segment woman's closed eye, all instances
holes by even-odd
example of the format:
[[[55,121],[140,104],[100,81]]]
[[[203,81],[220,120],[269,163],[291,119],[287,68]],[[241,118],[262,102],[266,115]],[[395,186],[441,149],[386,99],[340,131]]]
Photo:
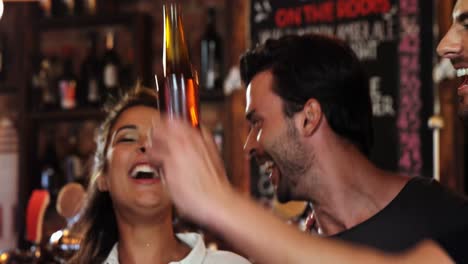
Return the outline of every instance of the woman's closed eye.
[[[124,142],[135,142],[136,140],[136,138],[130,137],[120,137],[122,138],[118,138],[116,141],[117,143]]]
[[[139,137],[139,134],[137,130],[135,129],[126,128],[119,131],[117,133],[115,137],[114,141],[116,144],[121,143],[132,143],[138,141]]]

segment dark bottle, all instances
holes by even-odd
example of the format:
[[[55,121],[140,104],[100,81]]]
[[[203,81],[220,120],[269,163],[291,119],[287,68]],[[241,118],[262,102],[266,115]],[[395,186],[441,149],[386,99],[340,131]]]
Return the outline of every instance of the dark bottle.
[[[52,15],[52,0],[43,0],[45,1],[40,1],[39,3],[41,10],[41,16],[46,18],[50,18]]]
[[[51,0],[51,13],[53,17],[62,17],[66,15],[67,11],[67,7],[64,1],[62,0]]]
[[[83,10],[84,14],[89,15],[94,15],[96,14],[96,10],[97,0],[83,0]]]
[[[2,81],[6,78],[5,67],[5,53],[6,55],[5,49],[6,51],[4,35],[0,32],[0,81]]]
[[[116,97],[119,93],[119,85],[120,77],[119,79],[120,65],[120,59],[114,47],[115,41],[113,32],[107,32],[105,41],[106,49],[102,59],[102,84],[106,94],[107,94],[107,97]]]
[[[119,78],[120,76],[120,85],[122,89],[130,89],[130,87],[134,86],[136,80],[134,76],[134,54],[133,49],[129,48],[125,53],[124,56],[125,56],[121,64]]]
[[[74,0],[74,15],[82,15],[86,14],[85,11],[85,0]]]
[[[77,78],[73,72],[73,66],[71,56],[71,51],[67,49],[65,52],[65,58],[63,66],[63,72],[59,77],[57,81],[58,89],[60,97],[60,105],[62,109],[74,109],[77,105],[77,89],[78,89],[77,85],[78,83]]]
[[[101,15],[102,13],[107,14],[111,14],[115,12],[116,12],[118,5],[117,0],[94,0],[95,2],[96,8],[98,13],[99,12]]]
[[[221,122],[218,122],[212,132],[213,138],[216,145],[220,153],[222,153],[223,152],[224,138],[223,126]]]
[[[59,163],[57,153],[52,140],[50,138],[47,143],[43,159],[42,158],[40,185],[42,189],[48,190],[51,195],[55,197],[58,191],[58,183]]]
[[[187,120],[195,127],[199,127],[199,98],[198,83],[192,71],[192,65],[189,58],[189,55],[184,33],[180,9],[179,5],[173,4],[163,6],[164,27],[163,54],[164,86],[162,90],[161,102],[161,107],[166,111],[169,116],[175,116]]]
[[[35,70],[32,79],[31,83],[32,87],[32,99],[35,104],[33,107],[37,109],[46,111],[56,109],[58,102],[57,88],[56,90],[53,82],[52,69],[52,62],[50,58],[45,57],[41,55],[37,55],[33,60]]]
[[[222,44],[220,35],[216,32],[216,15],[214,7],[210,7],[207,12],[208,16],[207,19],[208,19],[204,33],[201,40],[201,87],[206,90],[220,89],[222,85],[222,64],[223,66],[222,57]]]
[[[76,10],[75,9],[75,0],[62,0],[63,4],[63,9],[65,17],[66,16],[70,16],[74,15]]]
[[[79,101],[84,105],[99,106],[101,102],[102,96],[101,84],[100,77],[100,64],[97,55],[97,37],[95,33],[90,33],[89,38],[89,46],[88,53],[82,64],[81,69],[81,86],[79,90],[80,92]]]

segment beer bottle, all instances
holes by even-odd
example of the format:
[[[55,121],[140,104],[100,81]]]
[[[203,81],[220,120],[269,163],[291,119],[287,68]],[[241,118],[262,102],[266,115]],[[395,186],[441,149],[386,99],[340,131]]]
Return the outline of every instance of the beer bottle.
[[[180,7],[176,4],[163,5],[164,30],[163,45],[163,57],[164,85],[161,92],[160,99],[160,105],[163,111],[166,111],[169,117],[177,117],[189,121],[193,127],[199,127],[199,94],[198,81],[194,72],[191,64],[182,22]]]
[[[101,74],[100,73],[101,70],[99,60],[97,54],[97,34],[93,32],[88,35],[89,46],[88,53],[81,66],[81,79],[80,100],[83,104],[90,105],[95,107],[100,105],[103,94],[102,87],[100,79]]]
[[[222,74],[222,47],[221,38],[216,29],[216,19],[215,10],[212,6],[208,10],[208,19],[205,30],[201,40],[201,73],[200,77],[202,89],[209,90],[220,89],[222,85],[221,83],[222,79],[221,72]]]
[[[113,98],[118,98],[121,92],[119,91],[120,87],[120,75],[119,77],[120,69],[120,58],[115,48],[115,37],[114,32],[110,31],[106,34],[105,43],[106,49],[103,55],[101,64],[102,76],[101,75],[103,89],[105,90],[108,98],[106,100],[110,97]]]

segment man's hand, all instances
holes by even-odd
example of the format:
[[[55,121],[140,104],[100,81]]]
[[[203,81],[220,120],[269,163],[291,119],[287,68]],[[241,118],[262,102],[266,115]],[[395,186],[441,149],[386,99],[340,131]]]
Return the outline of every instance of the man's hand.
[[[163,117],[162,121],[153,124],[148,150],[148,154],[153,164],[162,164],[164,172],[163,175],[163,180],[171,195],[173,201],[181,214],[202,224],[208,224],[211,215],[217,211],[216,208],[221,209],[226,201],[227,195],[233,191],[227,179],[224,167],[217,148],[211,135],[210,131],[205,128],[199,130],[180,120],[169,120]]]

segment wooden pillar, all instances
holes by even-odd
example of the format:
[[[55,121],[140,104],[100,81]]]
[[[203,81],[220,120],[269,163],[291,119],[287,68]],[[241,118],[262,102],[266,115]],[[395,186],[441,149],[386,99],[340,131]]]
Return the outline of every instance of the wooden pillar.
[[[231,94],[226,105],[226,110],[228,123],[226,131],[226,138],[228,139],[226,143],[227,151],[226,156],[227,162],[227,169],[231,182],[241,193],[248,194],[250,193],[250,168],[248,159],[243,150],[243,146],[248,132],[247,123],[245,120],[245,92],[243,88],[242,90],[237,90]]]
[[[227,119],[228,123],[226,131],[227,145],[226,159],[230,162],[227,163],[227,169],[232,183],[239,191],[247,195],[250,193],[250,168],[249,163],[243,151],[243,146],[248,130],[244,115],[245,105],[245,89],[241,88],[229,96],[226,106],[226,112],[229,115]],[[249,7],[250,1],[226,1],[226,9],[229,10],[227,18],[227,30],[226,53],[227,70],[234,66],[238,66],[240,57],[244,53],[248,47],[249,23]]]
[[[247,48],[249,40],[249,7],[250,1],[227,1],[226,6],[227,10],[229,10],[227,18],[227,32],[230,32],[227,36],[227,52],[227,63],[228,69],[233,66],[239,64],[239,60],[240,56],[244,53]]]

